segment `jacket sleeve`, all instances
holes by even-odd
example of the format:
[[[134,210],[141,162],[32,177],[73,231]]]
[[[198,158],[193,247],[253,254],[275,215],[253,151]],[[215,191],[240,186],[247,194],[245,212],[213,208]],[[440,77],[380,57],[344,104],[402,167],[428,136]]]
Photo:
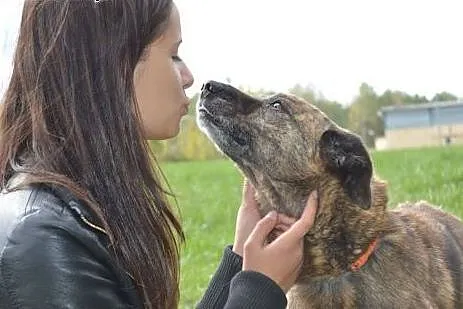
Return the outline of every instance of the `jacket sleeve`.
[[[96,238],[99,236],[84,228],[72,228],[74,224],[80,224],[80,222],[66,222],[73,218],[61,216],[43,209],[22,219],[11,233],[0,258],[0,278],[6,295],[3,295],[10,308],[30,309],[35,308],[45,309],[72,308],[136,308],[127,302],[127,294],[112,268],[109,255],[101,243]]]
[[[262,274],[250,271],[241,271],[242,265],[242,258],[234,253],[229,246],[225,248],[223,257],[216,272],[213,277],[202,299],[196,309],[243,309],[247,308],[260,309],[282,309],[286,308],[287,301],[285,295],[279,286],[269,278]]]

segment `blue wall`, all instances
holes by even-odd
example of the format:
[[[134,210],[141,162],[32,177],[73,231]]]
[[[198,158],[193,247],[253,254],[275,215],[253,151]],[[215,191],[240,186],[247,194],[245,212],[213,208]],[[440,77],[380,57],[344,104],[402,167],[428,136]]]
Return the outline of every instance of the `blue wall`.
[[[440,125],[463,124],[463,103],[462,105],[448,106],[439,106],[422,108],[400,109],[383,111],[383,117],[386,130],[391,129],[416,128]]]

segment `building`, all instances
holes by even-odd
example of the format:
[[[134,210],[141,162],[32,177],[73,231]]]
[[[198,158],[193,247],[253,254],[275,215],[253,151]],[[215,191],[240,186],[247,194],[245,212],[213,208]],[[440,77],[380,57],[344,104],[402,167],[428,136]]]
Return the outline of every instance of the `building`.
[[[421,147],[454,144],[463,144],[463,100],[458,101],[423,103],[419,104],[383,107],[379,112],[384,121],[385,134],[384,138],[379,140],[380,148],[387,149],[391,149],[413,147]]]

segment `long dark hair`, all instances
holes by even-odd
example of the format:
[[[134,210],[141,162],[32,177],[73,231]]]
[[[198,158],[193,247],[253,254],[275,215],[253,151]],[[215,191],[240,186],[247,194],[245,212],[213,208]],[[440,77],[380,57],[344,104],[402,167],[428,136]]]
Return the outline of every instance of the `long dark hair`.
[[[156,161],[143,137],[134,93],[133,76],[135,67],[146,47],[162,34],[168,22],[173,5],[171,0],[26,0],[23,11],[12,76],[3,100],[4,105],[0,120],[0,184],[3,189],[14,173],[23,172],[29,174],[28,183],[50,184],[64,186],[86,203],[96,215],[107,232],[116,259],[133,277],[147,308],[177,308],[179,295],[179,244],[183,237],[182,229],[166,198],[160,179]]]

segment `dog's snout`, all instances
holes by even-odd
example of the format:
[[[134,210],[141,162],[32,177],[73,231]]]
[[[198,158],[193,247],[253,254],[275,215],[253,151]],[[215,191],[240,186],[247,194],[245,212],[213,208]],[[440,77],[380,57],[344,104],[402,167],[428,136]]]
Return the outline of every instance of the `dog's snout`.
[[[214,94],[216,95],[223,91],[224,87],[220,83],[213,81],[208,81],[202,85],[201,92],[202,90],[202,96],[204,97],[210,94]]]
[[[229,107],[235,112],[242,114],[249,114],[261,105],[259,99],[254,98],[229,85],[218,82],[216,81],[210,80],[202,85],[201,90],[201,99],[214,99],[218,98],[222,101],[228,103]],[[224,108],[223,104],[221,108]]]

